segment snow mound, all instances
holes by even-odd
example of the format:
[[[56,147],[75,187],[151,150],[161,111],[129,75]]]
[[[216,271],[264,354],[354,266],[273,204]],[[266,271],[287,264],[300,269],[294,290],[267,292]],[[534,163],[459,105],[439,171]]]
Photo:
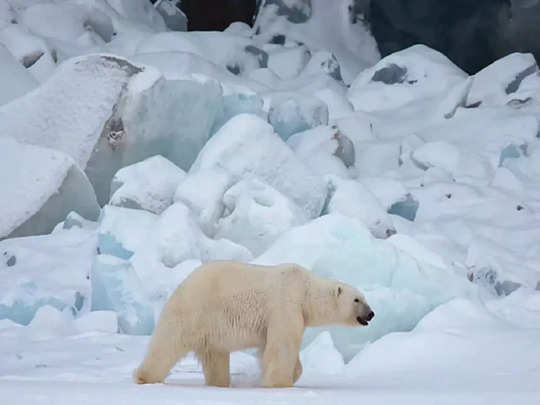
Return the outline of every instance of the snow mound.
[[[109,200],[110,183],[113,176],[120,168],[157,154],[161,154],[183,169],[188,169],[209,136],[216,118],[222,109],[221,87],[215,82],[198,83],[193,81],[166,81],[155,69],[138,67],[121,58],[104,55],[93,55],[69,60],[61,65],[52,77],[37,90],[0,108],[0,133],[9,135],[21,142],[44,146],[62,151],[72,156],[77,164],[85,170],[96,191],[99,203],[104,204]]]
[[[485,106],[503,105],[515,102],[524,102],[532,95],[523,84],[526,79],[537,77],[537,85],[536,90],[540,89],[539,69],[533,54],[513,53],[496,61],[479,72],[474,75],[472,86],[467,98],[467,105],[474,106],[480,105]]]
[[[225,207],[223,203],[223,196],[225,192],[233,183],[232,176],[225,171],[219,168],[212,168],[193,171],[189,172],[182,182],[179,185],[174,196],[174,201],[184,203],[192,212],[195,216],[201,228],[207,235],[212,236],[215,234],[218,220],[223,214]]]
[[[463,82],[467,77],[466,73],[461,70],[442,54],[423,45],[415,45],[411,47],[387,56],[375,65],[361,72],[351,85],[348,96],[355,109],[369,112],[397,108],[417,100],[442,96],[452,88]]]
[[[241,180],[226,191],[223,197],[224,211],[222,218],[218,219],[216,237],[226,238],[247,248],[255,255],[261,254],[278,236],[290,228],[306,222],[305,214],[285,196],[275,189],[255,179]]]
[[[319,126],[312,129],[297,133],[292,136],[287,140],[287,144],[292,148],[297,156],[315,173],[322,175],[333,174],[345,178],[349,177],[348,168],[354,165],[355,161],[355,151],[354,146],[350,139],[344,135],[334,126]]]
[[[173,197],[177,187],[185,176],[185,172],[160,155],[149,158],[130,166],[125,167],[118,171],[112,180],[111,189],[111,199],[109,203],[116,206],[138,209],[144,209],[158,215],[173,203]]]
[[[208,61],[225,68],[235,74],[241,74],[257,68],[266,66],[268,57],[265,51],[258,48],[250,38],[240,35],[235,35],[228,32],[217,32],[203,31],[197,32],[193,31],[191,32],[168,32],[158,33],[149,37],[138,44],[135,53],[175,52],[187,52],[195,54]]]
[[[261,2],[254,26],[257,42],[283,44],[289,46],[301,43],[306,45],[312,52],[324,50],[332,52],[339,62],[345,82],[350,83],[361,70],[374,64],[380,58],[375,41],[363,20],[363,13],[358,9],[353,1],[343,1],[329,2],[325,0],[266,0]]]
[[[75,227],[68,230],[62,229],[50,235],[0,240],[0,282],[4,287],[0,295],[0,319],[10,319],[20,324],[26,325],[30,322],[39,308],[45,305],[50,305],[61,311],[67,310],[74,314],[83,313],[89,310],[91,293],[89,277],[92,260],[96,253],[97,241],[94,230]]]
[[[50,77],[56,68],[57,53],[55,49],[48,45],[46,41],[30,32],[19,24],[12,24],[0,30],[0,41],[27,70],[38,82],[43,82]]]
[[[36,87],[37,87],[38,83],[13,56],[7,49],[7,48],[0,43],[0,87],[2,91],[0,94],[0,105],[4,104],[25,94]]]
[[[86,218],[96,220],[99,214],[99,209],[93,189],[85,175],[77,166],[70,157],[60,152],[45,148],[19,143],[9,138],[0,138],[0,181],[2,185],[0,209],[0,238],[41,234],[48,233],[73,210]]]
[[[318,98],[310,96],[306,96],[296,93],[272,93],[266,97],[270,99],[269,105],[268,120],[275,130],[285,142],[291,135],[321,125],[328,125],[328,108],[326,104]]]
[[[308,218],[313,218],[319,215],[322,209],[326,193],[324,184],[301,163],[290,149],[275,133],[271,125],[254,115],[241,114],[232,118],[207,142],[191,168],[190,173],[205,169],[220,168],[224,170],[237,181],[243,178],[254,177],[273,187],[289,198],[302,209]]]
[[[329,214],[333,213],[337,213],[357,220],[364,224],[376,238],[387,238],[396,233],[390,217],[374,195],[364,186],[359,181],[341,179],[330,175],[329,180],[330,197],[325,212]]]

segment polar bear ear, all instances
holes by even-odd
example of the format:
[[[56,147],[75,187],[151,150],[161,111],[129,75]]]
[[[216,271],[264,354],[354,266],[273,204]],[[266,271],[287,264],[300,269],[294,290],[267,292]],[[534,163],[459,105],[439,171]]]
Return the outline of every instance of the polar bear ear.
[[[340,296],[342,292],[342,288],[339,286],[337,289],[337,296]]]

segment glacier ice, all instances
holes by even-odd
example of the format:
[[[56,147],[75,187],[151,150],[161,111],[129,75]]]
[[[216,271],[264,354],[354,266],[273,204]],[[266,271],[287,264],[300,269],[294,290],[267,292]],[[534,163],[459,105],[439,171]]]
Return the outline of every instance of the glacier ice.
[[[234,182],[232,176],[225,171],[218,168],[212,168],[193,171],[189,172],[182,182],[178,186],[174,196],[174,201],[184,203],[194,213],[201,228],[208,236],[212,236],[216,233],[217,220],[221,217],[225,207],[222,199],[225,192]]]
[[[185,176],[185,172],[160,155],[156,155],[134,164],[123,168],[116,173],[112,180],[111,187],[111,198],[109,202],[112,205],[129,208],[139,209],[143,209],[156,214],[160,214],[162,212],[173,203],[174,194],[178,185]]]
[[[329,214],[333,213],[337,213],[357,220],[364,224],[376,238],[386,238],[396,233],[391,218],[374,195],[361,183],[355,180],[341,179],[335,176],[329,176],[328,180],[330,189],[328,202],[324,212]]]
[[[309,218],[317,217],[322,209],[326,195],[325,184],[298,160],[291,149],[275,134],[271,125],[254,115],[240,114],[228,121],[205,145],[190,170],[190,174],[200,170],[221,168],[233,177],[235,181],[248,177],[255,177],[273,187],[289,198],[304,211]],[[240,161],[236,158],[240,155],[246,157]]]
[[[209,136],[215,120],[222,109],[221,87],[216,82],[208,81],[203,83],[187,80],[167,81],[155,70],[149,67],[139,67],[121,58],[104,55],[91,55],[70,60],[61,65],[50,79],[36,90],[0,108],[0,133],[11,136],[21,142],[57,149],[70,155],[80,167],[84,169],[94,188],[100,204],[108,202],[111,178],[120,168],[157,154],[161,154],[183,169],[188,169]]]
[[[299,225],[307,221],[304,213],[293,203],[289,199],[274,188],[255,179],[241,180],[228,189],[223,196],[224,211],[217,223],[216,238],[226,238],[247,248],[255,255],[262,253],[278,236],[293,226]]]
[[[417,253],[415,258],[387,241],[374,239],[365,226],[353,219],[336,214],[329,214],[284,233],[267,251],[254,260],[258,264],[273,264],[287,262],[298,263],[310,269],[315,273],[326,277],[343,281],[358,287],[365,295],[376,316],[368,328],[354,328],[332,327],[312,328],[306,332],[305,343],[309,343],[321,330],[329,330],[338,349],[348,360],[368,342],[373,341],[390,332],[411,330],[422,317],[438,305],[448,301],[454,297],[472,294],[473,286],[466,279],[449,269],[436,267],[432,263],[431,255],[426,261]]]
[[[442,54],[423,45],[415,45],[406,49],[394,53],[385,57],[374,66],[362,71],[351,85],[348,94],[349,98],[356,110],[367,111],[389,110],[403,106],[414,101],[443,95],[451,88],[466,80],[467,75]]]
[[[509,103],[513,100],[519,100],[524,101],[530,94],[526,91],[520,91],[521,83],[529,76],[538,75],[539,69],[533,55],[526,53],[512,53],[496,61],[483,69],[474,75],[471,89],[467,97],[467,105],[480,105],[484,106],[503,105]]]
[[[279,92],[266,96],[271,100],[268,115],[268,120],[283,140],[287,140],[291,135],[321,125],[328,125],[328,107],[324,102],[315,97],[306,96],[299,94],[284,92]]]
[[[305,46],[300,46],[293,48],[286,48],[278,47],[278,49],[273,52],[268,52],[268,67],[282,79],[291,79],[299,75],[309,61],[310,57],[310,54],[308,50]]]
[[[267,0],[261,3],[254,25],[257,41],[264,43],[279,43],[288,45],[301,43],[306,45],[312,52],[323,50],[332,52],[339,62],[345,82],[350,83],[361,70],[376,63],[380,57],[375,40],[362,20],[362,16],[356,13],[355,7],[349,2],[334,2],[330,4],[325,0]]]
[[[293,135],[287,140],[287,144],[292,148],[297,156],[315,173],[322,175],[333,174],[345,178],[349,177],[348,168],[354,165],[355,161],[355,151],[354,146],[351,141],[334,126],[319,126],[312,129],[300,132]]]
[[[219,259],[245,261],[251,259],[252,255],[246,248],[231,241],[223,238],[211,239],[207,237],[203,234],[188,208],[183,203],[175,203],[164,212],[158,220],[156,234],[158,242],[157,248],[160,260],[166,266],[171,268],[188,259],[199,259],[203,261],[215,260]]]
[[[156,3],[155,7],[158,12],[162,17],[166,26],[170,29],[174,31],[187,31],[187,25],[188,21],[186,16],[174,2],[173,0],[161,0]]]
[[[151,333],[154,327],[154,317],[153,308],[144,295],[140,281],[129,262],[110,255],[101,254],[96,257],[92,267],[91,275],[92,291],[92,311],[104,310],[115,311],[118,315],[118,323],[120,331],[127,334],[143,335]]]
[[[56,224],[62,221],[70,211],[74,210],[87,219],[96,220],[99,214],[99,209],[93,189],[86,176],[77,166],[69,156],[54,150],[16,142],[12,139],[0,137],[0,182],[3,188],[1,193],[2,197],[0,204],[0,238],[42,234],[52,231]],[[39,170],[34,169],[39,165]]]
[[[0,105],[5,104],[10,101],[25,94],[36,87],[37,87],[38,83],[24,67],[14,57],[4,45],[0,41],[0,87],[2,90],[0,93]]]
[[[68,230],[62,229],[49,235],[7,239],[0,241],[0,283],[4,286],[0,295],[0,319],[9,319],[24,325],[29,324],[38,308],[49,304],[61,311],[68,310],[74,314],[84,313],[89,310],[91,293],[89,277],[92,260],[96,253],[97,241],[94,231],[75,227]]]

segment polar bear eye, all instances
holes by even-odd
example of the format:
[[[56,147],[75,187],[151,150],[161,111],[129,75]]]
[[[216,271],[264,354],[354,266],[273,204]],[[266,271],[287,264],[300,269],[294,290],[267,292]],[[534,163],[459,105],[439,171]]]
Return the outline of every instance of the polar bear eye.
[[[358,297],[357,299],[356,297],[354,300],[355,303],[358,303],[359,301]]]

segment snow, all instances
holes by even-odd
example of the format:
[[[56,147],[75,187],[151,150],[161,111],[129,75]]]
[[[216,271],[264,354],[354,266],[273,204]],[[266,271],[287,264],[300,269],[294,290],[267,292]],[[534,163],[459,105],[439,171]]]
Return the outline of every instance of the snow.
[[[272,187],[255,179],[241,180],[226,191],[222,199],[224,206],[224,211],[217,224],[217,230],[215,237],[226,238],[247,248],[255,255],[262,254],[282,233],[295,226],[304,223],[307,219],[299,207],[278,191]]]
[[[254,115],[241,114],[234,117],[223,126],[206,144],[191,168],[190,172],[215,168],[222,168],[237,180],[245,176],[255,177],[273,187],[288,197],[303,210],[309,218],[315,217],[321,212],[326,194],[323,183],[302,164],[288,147],[275,133],[271,125]],[[243,160],[236,159],[238,155],[245,156]]]
[[[326,210],[327,214],[336,213],[358,220],[364,224],[376,238],[386,238],[396,233],[391,219],[386,211],[381,205],[375,196],[365,187],[359,182],[352,180],[347,180],[336,177],[330,177],[329,180],[330,195]]]
[[[0,182],[2,189],[0,208],[2,213],[0,217],[0,238],[50,233],[57,223],[62,221],[70,211],[74,210],[84,217],[95,220],[99,214],[99,209],[93,189],[86,177],[69,156],[53,150],[16,142],[12,139],[0,137]],[[38,164],[39,170],[35,169]]]
[[[0,86],[2,89],[0,96],[0,105],[5,104],[10,101],[25,94],[36,87],[37,87],[37,82],[24,68],[0,42]]]
[[[384,58],[375,65],[361,72],[351,85],[349,92],[349,98],[356,110],[367,111],[375,111],[383,109],[391,109],[399,107],[416,100],[428,98],[443,94],[453,87],[466,79],[466,74],[443,55],[435,50],[422,45],[415,45],[404,50],[392,54]]]
[[[111,195],[110,204],[128,208],[143,209],[156,214],[160,214],[169,206],[173,203],[174,194],[178,185],[185,178],[185,172],[166,159],[159,155],[156,155],[133,165],[127,166],[118,171],[112,180],[111,187]]]
[[[24,326],[31,321],[40,306],[50,305],[61,311],[67,310],[74,313],[87,312],[90,306],[90,282],[88,278],[97,246],[97,237],[92,229],[74,227],[68,230],[62,229],[49,235],[5,239],[0,242],[0,282],[3,287],[0,296],[0,319],[8,318]]]
[[[29,403],[278,403],[531,404],[538,403],[540,306],[540,72],[532,54],[510,53],[471,77],[437,51],[419,44],[380,59],[376,45],[363,19],[364,5],[352,0],[263,0],[254,28],[235,22],[223,32],[184,32],[186,21],[173,1],[119,0],[0,0],[0,349],[0,397],[5,402]],[[234,260],[264,264],[299,263],[315,273],[356,285],[376,313],[369,327],[348,328],[340,326],[307,328],[300,353],[304,373],[293,389],[260,390],[260,366],[254,350],[231,354],[232,388],[205,387],[200,365],[191,354],[175,366],[164,384],[137,387],[130,376],[145,352],[153,326],[169,296],[194,269],[210,260]]]
[[[538,67],[533,54],[518,53],[514,53],[500,59],[483,69],[474,76],[472,86],[467,98],[467,104],[472,105],[480,103],[485,106],[488,105],[500,105],[505,104],[514,99],[518,99],[525,100],[527,96],[520,91],[523,80],[530,76],[538,75]]]
[[[280,0],[266,1],[262,3],[255,22],[255,30],[260,33],[259,41],[269,42],[274,38],[281,36],[288,42],[305,44],[311,51],[328,50],[334,54],[339,62],[345,82],[350,83],[360,70],[377,62],[379,55],[375,41],[362,21],[353,12],[353,6],[351,1],[337,1],[330,4],[325,0],[292,0],[287,2]]]

